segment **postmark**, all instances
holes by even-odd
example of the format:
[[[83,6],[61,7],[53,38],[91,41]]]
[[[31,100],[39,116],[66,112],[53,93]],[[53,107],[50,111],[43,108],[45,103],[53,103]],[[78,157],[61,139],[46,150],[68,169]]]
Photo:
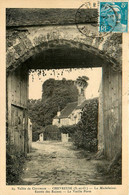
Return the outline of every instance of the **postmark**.
[[[88,1],[84,3],[77,9],[77,11],[75,15],[75,22],[76,26],[79,31],[79,32],[88,37],[102,37],[106,35],[108,33],[106,32],[100,32],[99,29],[98,19],[99,17],[98,18],[99,13],[98,11],[99,3],[95,2],[91,3],[93,2]]]
[[[128,2],[100,2],[96,4],[91,4],[91,2],[85,2],[78,8],[76,13],[75,16],[75,21],[77,28],[79,31],[79,32],[88,37],[102,37],[112,32],[117,32],[121,33],[124,32],[128,32]],[[89,24],[94,27],[91,31],[89,25]]]
[[[100,2],[99,15],[99,31],[102,32],[117,32],[121,33],[124,32],[128,32],[128,2]]]

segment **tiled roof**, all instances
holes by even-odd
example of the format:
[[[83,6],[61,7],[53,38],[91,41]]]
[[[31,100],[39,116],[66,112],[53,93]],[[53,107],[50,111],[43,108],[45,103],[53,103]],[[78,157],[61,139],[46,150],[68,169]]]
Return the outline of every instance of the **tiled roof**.
[[[77,102],[72,102],[74,103],[68,103],[65,108],[61,111],[61,113],[59,117],[57,116],[54,117],[54,119],[61,118],[66,118],[71,114],[74,109],[76,109],[77,105]]]
[[[60,116],[57,116],[57,115],[53,118],[56,119],[63,118],[67,118],[72,112],[74,110],[81,109],[85,108],[83,107],[92,100],[94,99],[98,99],[96,96],[95,98],[86,100],[80,105],[79,106],[77,102],[70,103],[69,102],[66,106],[61,112]]]
[[[92,100],[98,99],[98,97],[94,97],[96,98],[86,100],[80,105],[77,106],[76,109],[83,109],[86,104],[87,104]]]
[[[86,104],[88,100],[85,100],[82,104],[77,106],[76,109],[82,109]]]

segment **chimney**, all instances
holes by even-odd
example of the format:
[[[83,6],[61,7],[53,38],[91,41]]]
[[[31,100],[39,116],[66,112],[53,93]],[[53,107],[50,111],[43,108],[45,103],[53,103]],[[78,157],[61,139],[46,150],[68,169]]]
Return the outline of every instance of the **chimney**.
[[[58,107],[57,116],[59,117],[61,113],[59,105]]]

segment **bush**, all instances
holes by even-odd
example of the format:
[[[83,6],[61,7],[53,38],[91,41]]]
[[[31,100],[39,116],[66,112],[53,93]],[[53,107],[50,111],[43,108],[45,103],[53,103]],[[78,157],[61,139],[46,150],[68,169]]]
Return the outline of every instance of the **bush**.
[[[44,140],[61,140],[61,134],[57,126],[55,125],[49,125],[45,127],[44,134]]]
[[[25,157],[22,155],[17,155],[19,154],[14,155],[10,154],[7,148],[6,153],[6,183],[7,185],[11,185],[18,184],[19,182],[20,175],[22,171],[24,162],[25,161]]]
[[[81,120],[76,126],[75,133],[73,135],[73,141],[75,145],[79,148],[83,148],[89,151],[97,151],[97,147],[98,141],[97,141],[98,123],[98,99],[94,98],[96,99],[88,100],[84,108],[82,115]]]
[[[117,153],[114,159],[111,160],[113,161],[108,161],[108,165],[107,162],[105,165],[104,161],[102,164],[97,164],[97,170],[100,174],[101,172],[101,175],[105,175],[106,181],[107,182],[109,183],[107,184],[114,184],[112,185],[119,184],[119,185],[122,184],[122,156],[120,152],[118,155]]]
[[[120,150],[116,155],[114,159],[112,161],[108,169],[108,175],[110,175],[114,183],[115,182],[117,184],[121,184],[122,180],[122,155]]]
[[[35,142],[38,140],[39,140],[39,133],[37,132],[33,132],[32,135],[32,141]]]
[[[72,136],[76,129],[76,125],[72,125],[70,126],[63,126],[59,128],[59,131],[62,133],[67,134],[68,132],[69,136]]]
[[[82,148],[92,152],[97,151],[97,147],[98,143],[97,139],[98,127],[98,99],[96,98],[87,101],[82,113],[81,120],[77,125],[65,126],[60,127],[59,129],[61,133],[68,133],[71,138],[71,139],[77,148]]]

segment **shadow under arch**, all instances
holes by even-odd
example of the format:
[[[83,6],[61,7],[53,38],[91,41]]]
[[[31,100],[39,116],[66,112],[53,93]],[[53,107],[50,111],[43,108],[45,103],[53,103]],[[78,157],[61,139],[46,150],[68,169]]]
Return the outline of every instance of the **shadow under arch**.
[[[22,65],[28,69],[49,69],[54,68],[52,69],[69,68],[84,68],[101,67],[105,65],[109,65],[113,66],[114,64],[118,64],[118,63],[115,59],[110,57],[102,51],[92,46],[81,43],[76,41],[70,40],[60,39],[62,40],[56,40],[48,41],[41,43],[37,46],[33,47],[26,52],[22,52],[24,53],[20,57],[13,61],[11,65],[7,68],[7,72],[12,70],[12,71],[16,69]]]

